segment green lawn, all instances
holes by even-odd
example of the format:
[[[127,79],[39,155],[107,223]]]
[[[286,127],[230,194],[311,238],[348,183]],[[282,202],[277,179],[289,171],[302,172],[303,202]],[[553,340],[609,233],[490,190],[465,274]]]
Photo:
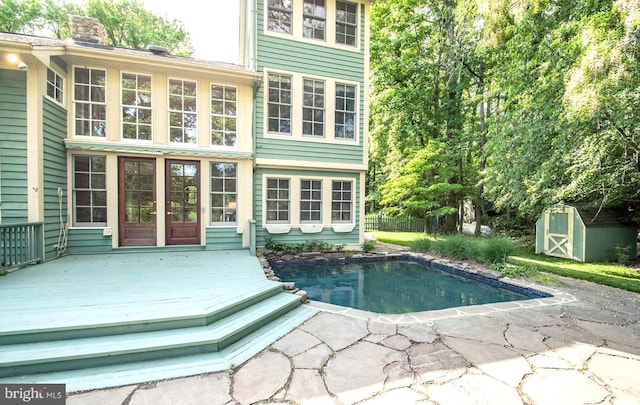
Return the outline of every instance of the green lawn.
[[[624,266],[614,263],[585,263],[530,253],[523,248],[508,257],[507,262],[511,264],[548,273],[585,280],[626,290],[640,293],[640,273],[638,269]],[[406,246],[410,246],[416,241],[422,239],[435,239],[431,236],[423,233],[399,232],[376,232],[371,232],[378,241]],[[438,239],[445,239],[445,236],[438,236]]]

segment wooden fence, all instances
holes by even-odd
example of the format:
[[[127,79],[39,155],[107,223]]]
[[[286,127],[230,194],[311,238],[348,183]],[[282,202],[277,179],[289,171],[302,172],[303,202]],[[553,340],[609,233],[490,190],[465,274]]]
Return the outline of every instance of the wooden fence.
[[[382,215],[369,215],[365,217],[365,231],[372,231],[376,230],[378,231],[401,232],[424,232],[425,228],[425,220],[423,219],[408,217],[390,217]]]

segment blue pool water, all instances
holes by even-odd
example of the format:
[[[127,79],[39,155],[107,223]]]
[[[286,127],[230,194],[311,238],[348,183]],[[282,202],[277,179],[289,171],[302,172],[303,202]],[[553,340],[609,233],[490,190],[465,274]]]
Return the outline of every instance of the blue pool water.
[[[530,295],[503,288],[469,278],[434,269],[421,264],[409,261],[385,261],[381,262],[338,264],[327,263],[321,264],[296,264],[274,269],[277,276],[284,282],[295,282],[297,288],[307,291],[309,299],[378,313],[395,314],[433,310],[463,306],[530,299]]]

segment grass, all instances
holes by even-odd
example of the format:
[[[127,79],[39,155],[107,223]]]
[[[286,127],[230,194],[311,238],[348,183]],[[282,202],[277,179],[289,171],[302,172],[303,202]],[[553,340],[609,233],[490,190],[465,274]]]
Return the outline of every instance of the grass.
[[[414,250],[434,252],[453,258],[467,260],[474,260],[492,265],[491,267],[509,276],[518,276],[530,278],[545,284],[552,284],[557,281],[551,275],[564,276],[593,282],[634,292],[640,293],[640,271],[634,268],[615,263],[585,263],[542,255],[536,255],[517,243],[510,249],[506,238],[497,238],[498,242],[493,242],[482,248],[482,242],[491,240],[496,238],[483,239],[459,235],[433,237],[423,233],[399,232],[377,232],[372,232],[378,241],[412,247]]]

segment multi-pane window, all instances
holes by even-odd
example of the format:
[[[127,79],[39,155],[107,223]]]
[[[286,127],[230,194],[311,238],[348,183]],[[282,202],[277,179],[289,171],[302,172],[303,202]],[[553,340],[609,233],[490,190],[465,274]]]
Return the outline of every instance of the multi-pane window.
[[[197,85],[195,81],[182,80],[178,79],[169,79],[169,138],[170,142],[178,143],[193,144],[197,143]]]
[[[107,219],[106,172],[106,160],[105,156],[92,155],[75,155],[73,158],[73,199],[74,225],[87,225],[102,226],[106,225]]]
[[[338,0],[336,3],[336,43],[352,46],[356,46],[357,42],[356,40],[357,36],[357,4],[345,1]]]
[[[274,178],[267,178],[266,215],[266,223],[289,223],[290,217],[289,213],[290,205],[290,179]]]
[[[267,29],[270,31],[292,34],[292,15],[293,11],[292,4],[292,0],[268,0],[268,16]]]
[[[356,115],[356,87],[351,85],[336,83],[335,104],[335,139],[355,140]]]
[[[332,214],[332,223],[343,222],[352,222],[353,201],[352,186],[352,181],[332,181],[332,206],[331,210]]]
[[[211,167],[211,223],[237,223],[236,212],[237,214],[237,163],[212,162]]]
[[[106,71],[101,69],[97,69],[81,67],[74,67],[74,102],[75,136],[81,136],[106,137]]]
[[[47,69],[47,83],[46,94],[53,99],[60,103],[63,103],[63,91],[64,83],[63,78],[54,71],[50,69]]]
[[[132,73],[122,73],[121,78],[122,130],[122,136],[125,139],[138,140],[152,140],[152,76]]]
[[[300,182],[300,221],[305,223],[310,222],[321,222],[322,218],[321,214],[322,210],[322,180],[310,180],[302,179]]]
[[[325,40],[326,22],[326,17],[325,0],[304,0],[303,7],[303,36],[306,38]]]
[[[268,132],[284,134],[291,134],[291,120],[292,98],[292,80],[291,76],[276,74],[269,74],[268,79]]]
[[[215,146],[237,147],[237,89],[234,87],[218,85],[211,85],[211,144]]]
[[[324,81],[309,79],[304,79],[303,96],[303,135],[322,137],[324,136],[325,106],[325,85]]]

